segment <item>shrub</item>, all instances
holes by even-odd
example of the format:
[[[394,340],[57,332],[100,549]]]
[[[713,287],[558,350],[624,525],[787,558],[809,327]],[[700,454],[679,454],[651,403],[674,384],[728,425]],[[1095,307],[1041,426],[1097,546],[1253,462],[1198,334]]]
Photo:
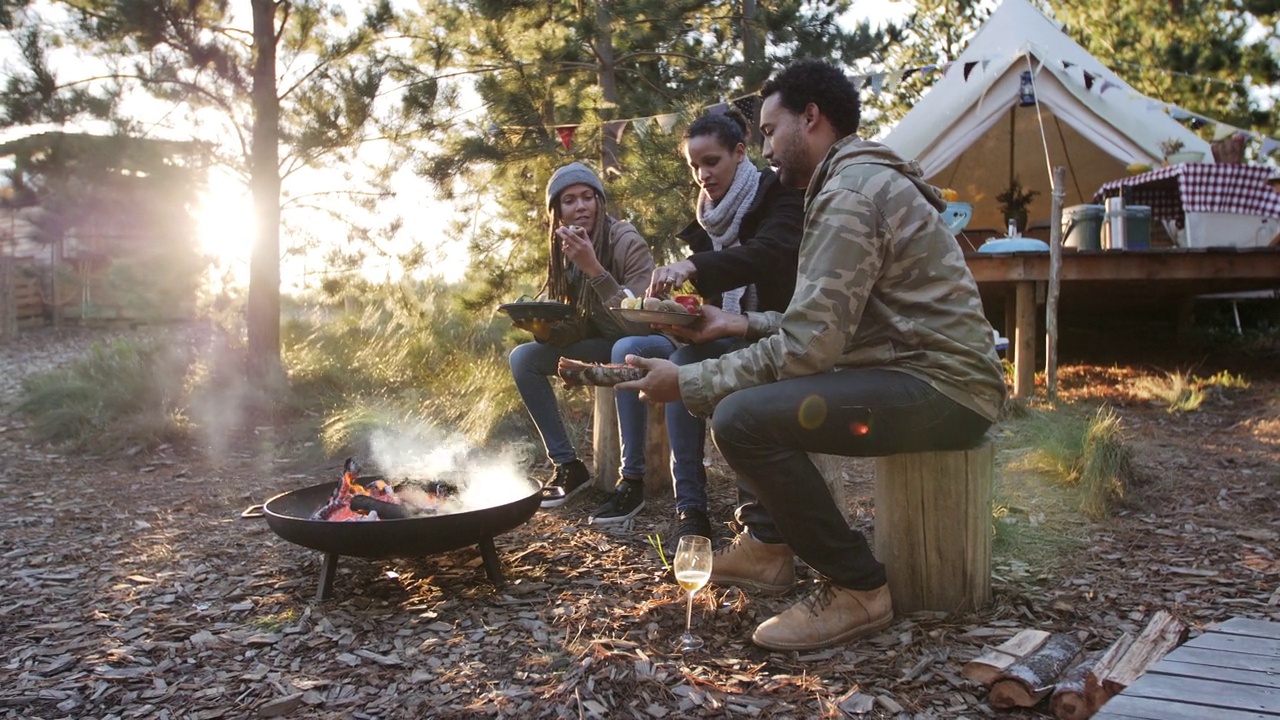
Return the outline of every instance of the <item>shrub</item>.
[[[1065,484],[1078,488],[1080,509],[1094,519],[1107,516],[1113,506],[1124,499],[1127,489],[1134,477],[1131,451],[1124,443],[1120,420],[1111,408],[1103,406],[1090,418],[1068,408],[1032,413],[1027,418],[1026,428],[1032,447],[1024,459],[1028,468],[1050,476]]]

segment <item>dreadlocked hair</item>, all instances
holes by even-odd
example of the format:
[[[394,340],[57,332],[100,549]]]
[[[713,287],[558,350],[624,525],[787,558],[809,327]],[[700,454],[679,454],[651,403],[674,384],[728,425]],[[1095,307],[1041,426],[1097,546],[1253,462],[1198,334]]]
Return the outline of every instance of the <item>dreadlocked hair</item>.
[[[581,317],[586,316],[594,294],[582,274],[564,254],[562,244],[555,231],[562,223],[558,198],[551,205],[549,213],[549,255],[547,289],[548,298],[571,304],[575,309],[575,314]],[[613,248],[610,235],[610,228],[613,220],[607,215],[604,198],[596,192],[597,209],[594,226],[588,230],[596,257],[605,269],[611,267]]]

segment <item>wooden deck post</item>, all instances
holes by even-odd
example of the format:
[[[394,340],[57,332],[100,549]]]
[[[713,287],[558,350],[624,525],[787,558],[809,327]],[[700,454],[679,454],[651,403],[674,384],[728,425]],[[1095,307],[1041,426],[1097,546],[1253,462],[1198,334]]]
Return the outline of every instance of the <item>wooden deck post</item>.
[[[1017,399],[1026,399],[1034,395],[1036,320],[1035,282],[1027,280],[1018,283],[1016,289],[1016,333],[1013,339],[1015,372],[1013,397]]]
[[[978,447],[967,451],[910,453],[877,458],[875,474],[875,546],[877,558],[885,564],[895,611],[902,614],[924,610],[956,613],[977,610],[991,601],[991,509],[995,450],[988,441]]]

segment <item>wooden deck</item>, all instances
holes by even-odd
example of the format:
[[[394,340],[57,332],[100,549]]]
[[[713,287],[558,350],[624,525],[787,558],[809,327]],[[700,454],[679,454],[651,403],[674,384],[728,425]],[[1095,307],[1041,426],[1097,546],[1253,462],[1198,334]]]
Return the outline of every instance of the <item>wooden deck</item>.
[[[1280,289],[1280,248],[1211,248],[1207,249],[1150,249],[1123,251],[1063,251],[1060,273],[1060,314],[1091,307],[1123,312],[1128,308],[1155,305],[1188,312],[1186,303],[1201,295]],[[1041,293],[1049,274],[1049,254],[1044,252],[966,253],[964,258],[978,285],[988,315],[1001,306],[1005,314],[1004,335],[1009,338],[1015,367],[1014,397],[1029,397],[1034,391],[1035,358],[1040,339],[1036,332],[1037,322],[1043,318]]]
[[[1097,720],[1273,720],[1280,717],[1280,623],[1233,618],[1216,629],[1187,642],[1164,657],[1133,684],[1105,704],[1093,717]]]

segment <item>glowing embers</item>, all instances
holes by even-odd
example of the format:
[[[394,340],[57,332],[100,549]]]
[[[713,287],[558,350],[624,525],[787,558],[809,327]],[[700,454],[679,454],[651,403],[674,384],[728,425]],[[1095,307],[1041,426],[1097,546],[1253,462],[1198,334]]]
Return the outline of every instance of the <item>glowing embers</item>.
[[[352,458],[347,458],[344,463],[344,472],[340,482],[327,503],[312,514],[311,519],[341,522],[352,521],[372,521],[388,519],[398,519],[435,514],[452,488],[442,483],[432,483],[425,492],[414,489],[407,494],[412,496],[409,502],[395,491],[390,483],[379,477],[360,477],[360,465]]]

